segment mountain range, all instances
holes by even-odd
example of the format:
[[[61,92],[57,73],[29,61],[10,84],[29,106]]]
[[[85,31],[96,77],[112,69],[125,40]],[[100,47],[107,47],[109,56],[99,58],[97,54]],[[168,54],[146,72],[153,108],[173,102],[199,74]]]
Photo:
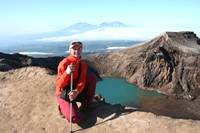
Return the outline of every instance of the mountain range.
[[[123,23],[119,21],[114,21],[112,22],[103,22],[99,24],[92,24],[84,22],[80,22],[70,25],[65,28],[55,31],[38,34],[27,35],[11,37],[7,38],[6,37],[0,38],[0,43],[5,44],[15,43],[21,44],[21,43],[25,44],[29,43],[34,44],[32,43],[57,42],[64,42],[69,41],[74,39],[78,39],[81,41],[89,41],[93,40],[97,41],[102,40],[125,40],[142,41],[146,41],[159,35],[159,34],[168,30],[176,32],[183,31],[191,31],[187,27],[183,28],[185,27],[180,28],[179,26],[169,26],[165,25],[161,26],[144,25],[134,24],[130,25]],[[196,29],[193,30],[197,33],[197,36],[199,36],[200,32]]]
[[[113,21],[115,22],[104,22],[100,24],[79,23],[73,24],[65,28],[64,29],[49,33],[41,34],[36,37],[34,37],[34,39],[40,42],[63,42],[75,39],[78,39],[82,41],[89,40],[125,40],[144,41],[149,40],[159,35],[159,33],[165,32],[166,30],[170,29],[175,32],[180,30],[179,28],[173,27],[164,27],[154,26],[148,25],[150,26],[138,25],[130,25],[117,21]],[[187,27],[186,29],[182,29],[187,32]]]
[[[127,28],[131,28],[135,26],[125,24],[121,22],[117,21],[112,21],[114,22],[104,22],[98,25],[86,23],[76,23],[71,25],[64,29],[53,32],[41,34],[39,35],[40,36],[36,35],[40,38],[37,40],[42,41],[63,41],[80,38],[82,40],[113,40],[112,34],[115,33],[113,34],[119,33],[114,30],[119,30],[124,28],[129,29]],[[121,40],[121,38],[118,39]],[[116,40],[115,38],[114,40]]]
[[[105,38],[105,40],[112,40],[112,38],[110,37],[112,34],[111,32],[109,36],[103,32],[107,32],[108,29],[116,30],[117,29],[126,28],[130,28],[134,26],[132,25],[128,25],[118,21],[115,21],[111,22],[103,22],[99,24],[92,24],[84,22],[80,22],[70,25],[67,27],[59,30],[37,34],[30,34],[10,37],[6,38],[7,37],[0,38],[0,43],[4,44],[17,43],[22,43],[26,44],[31,42],[32,43],[44,41],[47,42],[64,41],[74,39],[89,40],[99,40],[100,37],[101,38],[104,40],[103,38]],[[91,39],[91,34],[92,36],[93,39]],[[105,36],[103,37],[100,36]],[[88,34],[89,32],[89,36]]]
[[[59,42],[76,39],[83,40],[127,40],[142,41],[146,41],[159,35],[159,34],[169,30],[175,32],[184,31],[188,31],[192,30],[186,27],[179,28],[181,27],[177,26],[168,26],[162,25],[162,26],[142,25],[139,24],[135,25],[130,25],[123,23],[119,21],[114,21],[112,22],[103,22],[100,24],[80,23],[76,23],[69,26],[63,29],[53,32],[49,33],[41,34],[36,38],[37,41],[48,42]],[[197,33],[197,37],[200,34],[198,30],[193,30]]]
[[[117,28],[128,27],[132,27],[129,25],[125,24],[118,21],[115,21],[111,22],[104,22],[98,25],[92,24],[81,22],[73,24],[64,29],[49,33],[45,34],[48,35],[46,34],[53,36],[60,36],[69,35],[67,36],[71,35],[84,32],[93,30],[97,29],[112,28]]]

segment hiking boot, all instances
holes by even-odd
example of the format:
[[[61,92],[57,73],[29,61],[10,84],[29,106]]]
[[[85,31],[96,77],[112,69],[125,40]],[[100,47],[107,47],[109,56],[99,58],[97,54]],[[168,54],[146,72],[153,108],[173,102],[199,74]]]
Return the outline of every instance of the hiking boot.
[[[87,103],[82,103],[80,107],[80,111],[83,112],[87,112],[89,108],[90,109],[93,108],[97,106],[98,106],[99,103],[104,102],[105,102],[105,99],[103,98],[104,97],[99,94],[94,94],[96,95],[92,98],[91,102]]]
[[[95,94],[95,95],[92,100],[92,103],[96,103],[105,102],[105,100],[102,95],[98,94]]]

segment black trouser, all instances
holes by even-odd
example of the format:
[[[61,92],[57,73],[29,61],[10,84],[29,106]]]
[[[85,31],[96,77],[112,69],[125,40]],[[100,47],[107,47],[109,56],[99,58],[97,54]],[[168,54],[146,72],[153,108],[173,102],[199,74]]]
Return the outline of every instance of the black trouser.
[[[75,99],[71,102],[84,102],[84,101],[86,97],[88,92],[87,93],[88,89],[86,88],[85,87],[81,93],[77,95],[76,99]],[[69,102],[70,102],[68,93],[70,92],[70,86],[66,86],[66,88],[65,86],[61,94],[61,98]]]

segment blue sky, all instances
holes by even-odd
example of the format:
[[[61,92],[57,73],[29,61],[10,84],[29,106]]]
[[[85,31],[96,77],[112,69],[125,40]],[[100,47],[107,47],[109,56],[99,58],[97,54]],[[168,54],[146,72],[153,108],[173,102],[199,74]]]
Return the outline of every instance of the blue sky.
[[[164,24],[165,30],[170,30],[171,27],[185,28],[189,30],[195,30],[200,31],[200,11],[199,4],[200,6],[200,1],[196,0],[187,0],[189,1],[181,0],[142,0],[5,0],[0,2],[0,37],[33,34],[52,31],[58,30],[66,27],[72,24],[80,22],[85,22],[93,24],[99,24],[103,22],[116,21],[120,21],[127,24],[145,26],[152,27],[162,27]]]

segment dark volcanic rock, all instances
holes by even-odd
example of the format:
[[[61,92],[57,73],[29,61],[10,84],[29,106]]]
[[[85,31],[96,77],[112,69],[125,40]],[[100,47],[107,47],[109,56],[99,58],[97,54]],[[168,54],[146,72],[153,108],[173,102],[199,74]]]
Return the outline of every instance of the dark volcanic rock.
[[[58,64],[64,57],[56,57],[40,58],[33,58],[25,55],[15,54],[8,54],[0,53],[0,71],[7,71],[13,69],[22,68],[20,67],[34,66],[38,66],[52,70],[53,73],[55,73],[57,72],[57,68]]]
[[[126,78],[130,82],[135,84],[144,89],[153,89],[165,94],[175,96],[182,98],[191,99],[196,98],[200,93],[200,51],[199,38],[192,32],[166,32],[160,36],[147,42],[142,45],[137,46],[122,50],[114,53],[96,54],[89,57],[90,62],[94,67],[101,75],[112,76],[116,76]]]

